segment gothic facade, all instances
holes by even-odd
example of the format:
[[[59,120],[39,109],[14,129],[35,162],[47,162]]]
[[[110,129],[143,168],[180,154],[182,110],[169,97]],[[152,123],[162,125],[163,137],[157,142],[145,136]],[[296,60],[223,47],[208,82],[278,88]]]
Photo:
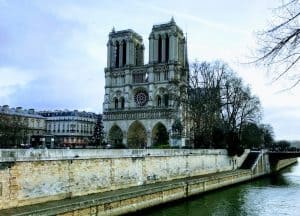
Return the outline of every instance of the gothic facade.
[[[103,114],[104,130],[107,142],[112,145],[116,145],[123,144],[130,148],[143,148],[155,145],[185,146],[187,141],[186,134],[188,127],[186,119],[186,110],[182,104],[178,100],[183,94],[182,87],[187,85],[189,73],[188,67],[186,39],[182,31],[176,24],[173,17],[170,22],[158,25],[154,25],[149,37],[149,62],[144,65],[144,46],[142,37],[131,29],[119,31],[112,30],[109,35],[109,39],[107,45],[107,66],[105,69],[105,94],[103,106]]]

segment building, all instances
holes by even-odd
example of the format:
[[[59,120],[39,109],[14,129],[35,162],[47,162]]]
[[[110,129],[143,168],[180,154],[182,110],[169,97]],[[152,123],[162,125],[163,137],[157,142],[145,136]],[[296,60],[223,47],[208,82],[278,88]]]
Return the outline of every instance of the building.
[[[22,107],[11,108],[7,105],[3,105],[5,106],[0,106],[0,115],[3,124],[4,122],[9,131],[4,131],[4,128],[1,128],[0,132],[0,136],[6,134],[6,138],[0,139],[4,142],[9,142],[7,143],[0,143],[3,145],[7,145],[7,147],[17,147],[21,146],[25,144],[29,144],[31,136],[36,135],[44,135],[46,132],[46,118],[40,115],[33,109],[22,109]]]
[[[86,111],[81,112],[76,110],[72,111],[65,110],[63,111],[60,110],[56,111],[43,111],[39,112],[40,115],[46,118],[46,133],[50,135],[55,135],[55,142],[56,146],[63,147],[82,147],[87,146],[93,134],[95,125],[96,124],[98,115],[94,113],[90,112],[84,112]]]
[[[131,29],[119,31],[112,30],[109,34],[109,39],[107,45],[107,66],[105,69],[105,94],[103,106],[103,116],[104,130],[107,142],[113,145],[125,144],[130,148],[140,148],[149,147],[157,145],[166,145],[182,147],[186,145],[188,140],[187,138],[188,124],[186,118],[187,112],[185,106],[179,103],[177,99],[185,95],[185,87],[189,78],[189,74],[186,39],[182,31],[176,24],[173,17],[170,22],[153,26],[152,30],[149,37],[149,62],[144,65],[144,47],[142,37]]]
[[[22,107],[11,108],[7,105],[0,106],[0,147],[17,147],[28,146],[39,141],[55,137],[55,143],[54,147],[63,147],[67,146],[72,147],[82,147],[88,145],[89,142],[94,132],[94,129],[97,121],[98,115],[91,112],[80,112],[76,110],[72,111],[65,110],[63,111],[43,111],[37,112],[33,109],[22,109]],[[33,145],[36,147],[40,146],[41,147],[46,145]],[[52,143],[50,146],[53,147]]]

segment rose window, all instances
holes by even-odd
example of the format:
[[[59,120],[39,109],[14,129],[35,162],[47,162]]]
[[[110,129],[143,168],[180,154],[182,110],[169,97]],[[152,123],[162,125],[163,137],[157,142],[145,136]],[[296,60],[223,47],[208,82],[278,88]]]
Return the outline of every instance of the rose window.
[[[135,94],[134,99],[135,103],[139,106],[142,106],[146,105],[147,101],[148,103],[148,95],[146,91],[145,90],[141,90],[139,91]]]

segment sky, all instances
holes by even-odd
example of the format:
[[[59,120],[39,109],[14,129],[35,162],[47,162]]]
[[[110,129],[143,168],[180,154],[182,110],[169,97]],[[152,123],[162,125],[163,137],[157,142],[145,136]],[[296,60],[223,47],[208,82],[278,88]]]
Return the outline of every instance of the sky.
[[[21,0],[0,0],[0,105],[8,105],[12,107],[21,106],[27,109],[33,108],[37,110],[74,109],[101,113],[104,94],[104,70],[107,60],[107,55],[106,45],[109,33],[113,27],[117,30],[132,29],[142,36],[145,44],[145,62],[148,63],[148,38],[153,25],[168,22],[173,15],[176,22],[187,35],[189,60],[191,62],[195,60],[204,61],[222,60],[228,63],[230,67],[236,71],[251,88],[253,93],[260,98],[263,109],[263,116],[262,123],[271,124],[274,129],[276,139],[300,140],[300,102],[299,98],[300,85],[289,91],[280,91],[289,85],[289,81],[282,80],[272,83],[271,78],[266,69],[245,63],[252,60],[257,40],[254,33],[265,28],[272,18],[272,9],[279,5],[280,0],[229,0],[225,1],[215,0],[206,1],[202,0],[186,1],[165,0],[167,1],[131,0],[106,1],[98,0]]]

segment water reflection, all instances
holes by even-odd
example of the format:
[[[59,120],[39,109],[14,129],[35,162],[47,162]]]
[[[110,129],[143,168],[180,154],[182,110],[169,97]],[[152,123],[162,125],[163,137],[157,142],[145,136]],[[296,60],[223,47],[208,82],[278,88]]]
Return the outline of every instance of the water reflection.
[[[192,198],[192,199],[180,201],[168,206],[159,207],[149,211],[140,213],[137,215],[154,216],[180,216],[184,215],[189,216],[205,216],[209,215],[214,216],[240,216],[247,215],[254,216],[285,215],[300,216],[300,164],[299,163],[286,169],[279,174],[267,178],[263,178],[255,181],[219,190]]]

